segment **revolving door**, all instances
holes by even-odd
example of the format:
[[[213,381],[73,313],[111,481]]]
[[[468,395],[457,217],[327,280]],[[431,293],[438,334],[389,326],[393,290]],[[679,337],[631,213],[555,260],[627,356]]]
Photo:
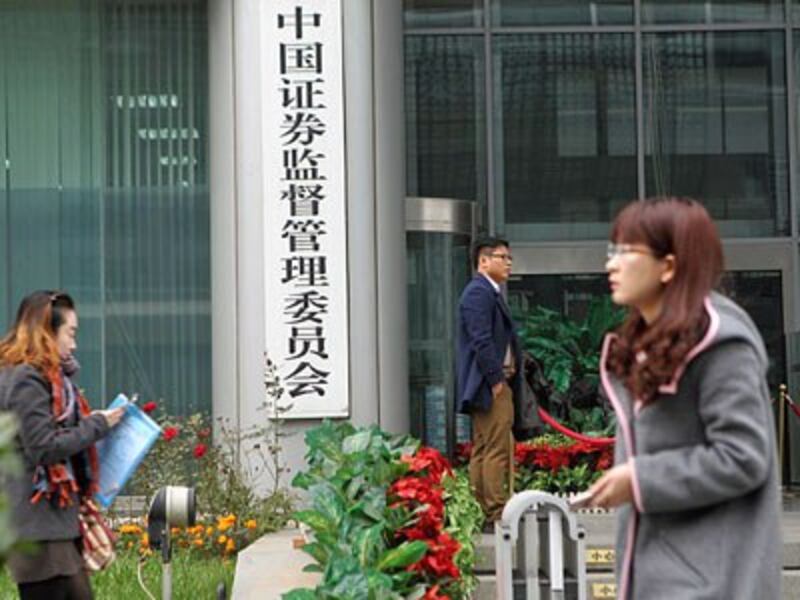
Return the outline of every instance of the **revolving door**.
[[[469,418],[454,412],[455,346],[457,303],[462,289],[471,276],[469,253],[476,226],[476,203],[467,201],[439,198],[406,198],[407,261],[409,326],[409,375],[411,432],[425,443],[451,456],[457,442],[469,440]]]

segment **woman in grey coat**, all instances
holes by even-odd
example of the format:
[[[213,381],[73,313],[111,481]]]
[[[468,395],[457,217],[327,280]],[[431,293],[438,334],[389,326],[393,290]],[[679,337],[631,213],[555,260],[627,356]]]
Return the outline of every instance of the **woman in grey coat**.
[[[615,465],[590,488],[593,506],[617,508],[618,599],[691,600],[767,600],[780,598],[781,558],[778,482],[772,414],[765,375],[768,363],[763,341],[748,315],[732,301],[712,291],[723,270],[722,248],[716,228],[702,205],[689,199],[661,198],[635,202],[626,207],[614,222],[606,267],[614,303],[631,308],[626,322],[604,341],[601,363],[602,386],[618,417]]]
[[[0,343],[0,410],[14,412],[18,421],[17,447],[23,463],[22,473],[4,484],[4,488],[10,499],[16,533],[19,539],[33,545],[33,553],[14,553],[9,557],[8,565],[23,600],[88,600],[93,596],[82,558],[78,513],[81,499],[91,497],[98,480],[98,465],[94,444],[121,420],[123,409],[91,412],[80,391],[71,380],[77,370],[77,364],[72,355],[76,348],[78,320],[73,300],[66,293],[39,291],[28,295],[20,305],[15,323]]]

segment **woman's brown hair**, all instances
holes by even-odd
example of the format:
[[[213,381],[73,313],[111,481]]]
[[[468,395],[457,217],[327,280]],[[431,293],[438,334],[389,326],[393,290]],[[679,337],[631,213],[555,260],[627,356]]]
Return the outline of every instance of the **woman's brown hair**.
[[[75,310],[75,303],[67,293],[47,290],[42,290],[31,293],[23,299],[19,306],[14,324],[0,342],[0,366],[12,366],[22,364],[31,364],[47,375],[60,366],[60,359],[56,336],[57,329],[66,321],[66,312]]]
[[[611,240],[616,243],[638,243],[647,245],[658,259],[672,254],[675,258],[675,275],[664,288],[662,313],[649,326],[637,309],[631,309],[627,318],[618,331],[618,338],[611,346],[608,361],[608,368],[624,381],[636,399],[648,403],[654,399],[660,385],[669,383],[688,353],[701,339],[709,324],[703,301],[717,285],[723,271],[723,252],[717,229],[703,205],[689,198],[660,197],[632,202],[620,212],[612,225]]]

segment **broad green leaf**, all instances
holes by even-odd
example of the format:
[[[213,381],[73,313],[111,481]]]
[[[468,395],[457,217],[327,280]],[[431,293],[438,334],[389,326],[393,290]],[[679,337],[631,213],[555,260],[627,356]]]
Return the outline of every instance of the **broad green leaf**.
[[[282,600],[317,600],[318,597],[315,591],[310,589],[304,588],[298,588],[285,593],[281,595]]]
[[[330,550],[324,545],[316,541],[314,542],[306,543],[301,548],[301,550],[309,555],[320,564],[324,564],[330,559]]]
[[[295,475],[292,481],[292,485],[295,487],[306,490],[312,485],[316,483],[317,479],[311,474],[307,472],[300,472]]]
[[[331,591],[334,597],[344,600],[363,600],[369,597],[369,584],[365,575],[361,573],[349,574],[343,577]]]
[[[384,512],[386,508],[386,495],[384,489],[377,487],[373,487],[364,494],[363,499],[363,510],[365,514],[376,521],[383,521],[384,517]]]
[[[345,438],[342,444],[342,451],[347,454],[352,454],[365,451],[369,447],[372,434],[369,430],[365,431],[360,431]]]
[[[318,511],[314,510],[305,510],[295,512],[293,516],[297,520],[306,524],[318,533],[331,533],[336,531],[336,523],[332,523],[329,519]]]
[[[324,569],[318,564],[309,564],[305,566],[304,566],[302,570],[303,572],[312,573],[323,573]]]
[[[326,482],[312,486],[309,490],[312,495],[312,506],[322,515],[332,523],[337,524],[341,521],[345,511],[343,499],[339,495],[336,490],[331,484]]]
[[[358,560],[362,567],[366,567],[374,563],[376,559],[385,549],[385,544],[383,538],[383,525],[379,524],[360,531],[355,542],[355,546],[358,556]]]
[[[377,565],[377,570],[384,571],[389,569],[402,568],[408,566],[418,561],[424,556],[428,549],[428,545],[424,541],[417,540],[412,542],[406,542],[395,548],[388,550],[381,558]]]

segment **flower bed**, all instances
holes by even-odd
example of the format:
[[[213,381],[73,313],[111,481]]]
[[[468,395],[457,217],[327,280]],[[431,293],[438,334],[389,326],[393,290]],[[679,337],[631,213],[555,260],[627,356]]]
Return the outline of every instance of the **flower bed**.
[[[309,492],[310,508],[296,513],[296,518],[312,529],[314,539],[302,548],[316,561],[306,569],[320,572],[323,578],[315,590],[297,589],[283,595],[284,600],[307,600],[325,597],[352,599],[375,597],[435,600],[468,598],[478,583],[472,572],[474,560],[474,537],[481,527],[483,516],[464,475],[455,473],[437,450],[420,446],[419,442],[407,436],[392,436],[376,428],[356,429],[348,424],[326,423],[306,434],[308,470],[295,478],[295,485]]]
[[[515,492],[532,489],[559,494],[569,494],[586,490],[607,469],[613,464],[613,446],[599,447],[582,442],[577,442],[561,434],[547,434],[528,441],[516,443],[514,455],[515,467]],[[465,442],[457,447],[457,465],[467,465],[473,445]]]
[[[240,522],[236,515],[228,514],[215,519],[199,521],[193,526],[185,527],[173,527],[170,532],[171,542],[178,552],[185,552],[191,555],[209,558],[230,556],[247,546],[261,536],[256,519],[250,519]],[[143,557],[152,555],[145,524],[141,519],[120,525],[116,529],[118,551],[137,550]]]

